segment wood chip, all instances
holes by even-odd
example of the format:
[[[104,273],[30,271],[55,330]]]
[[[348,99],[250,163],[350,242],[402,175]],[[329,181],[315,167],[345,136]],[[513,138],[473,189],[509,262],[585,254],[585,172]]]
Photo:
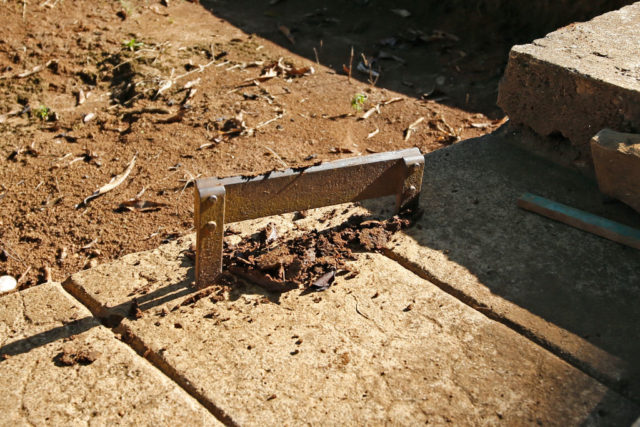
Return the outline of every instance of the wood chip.
[[[371,132],[367,135],[367,139],[369,139],[373,137],[379,133],[379,128],[376,128],[375,130]]]
[[[368,110],[363,114],[362,119],[367,119],[377,111],[378,113],[380,115],[379,104],[374,107]]]
[[[404,141],[407,141],[411,136],[417,129],[417,125],[424,121],[424,117],[421,117],[409,125],[407,129],[405,130],[405,134]]]
[[[86,198],[80,203],[76,205],[76,209],[86,206],[90,201],[112,190],[117,187],[124,182],[131,172],[134,166],[137,157],[137,153],[136,153],[123,173],[112,178],[110,182],[101,187],[92,194]]]
[[[471,127],[481,129],[485,129],[491,127],[491,123],[470,123]]]
[[[83,90],[81,89],[80,89],[77,94],[77,104],[78,106],[84,104],[86,100],[86,96]]]
[[[336,272],[335,270],[331,270],[318,278],[309,288],[309,290],[317,291],[323,291],[327,289],[332,285],[335,280],[335,276]]]

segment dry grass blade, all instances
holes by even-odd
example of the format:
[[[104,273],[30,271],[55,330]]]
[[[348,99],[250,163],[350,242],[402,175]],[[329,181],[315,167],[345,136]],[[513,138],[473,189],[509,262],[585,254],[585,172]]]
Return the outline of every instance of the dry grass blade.
[[[86,198],[80,203],[75,208],[80,208],[85,206],[92,200],[112,190],[117,187],[124,182],[129,175],[133,169],[137,156],[137,152],[133,157],[131,161],[123,173],[112,178],[110,182],[101,187],[92,194]]]

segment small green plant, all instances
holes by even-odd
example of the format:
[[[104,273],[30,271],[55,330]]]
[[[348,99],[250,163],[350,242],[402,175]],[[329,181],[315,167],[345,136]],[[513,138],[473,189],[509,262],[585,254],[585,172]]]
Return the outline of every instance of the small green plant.
[[[34,115],[42,121],[47,121],[52,113],[50,109],[44,105],[40,105],[39,107],[34,110]]]
[[[123,41],[123,49],[127,49],[133,52],[134,51],[139,49],[144,46],[144,43],[140,42],[139,42],[134,38],[129,39],[131,40],[127,40]]]
[[[362,110],[364,105],[367,100],[367,96],[365,94],[361,93],[357,93],[352,97],[351,102],[351,107],[358,112]]]

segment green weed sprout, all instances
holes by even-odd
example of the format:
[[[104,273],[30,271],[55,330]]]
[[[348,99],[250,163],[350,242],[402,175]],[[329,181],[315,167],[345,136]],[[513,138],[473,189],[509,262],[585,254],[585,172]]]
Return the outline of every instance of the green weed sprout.
[[[365,94],[361,93],[356,93],[351,100],[351,107],[358,112],[362,110],[364,104],[367,100],[367,96]]]
[[[50,109],[44,105],[40,105],[40,107],[36,108],[34,111],[34,115],[43,121],[47,121],[48,120],[51,113]]]
[[[139,42],[134,38],[129,39],[131,40],[127,40],[123,41],[123,49],[128,49],[133,52],[134,51],[140,49],[143,45],[144,47],[144,43],[140,42]]]

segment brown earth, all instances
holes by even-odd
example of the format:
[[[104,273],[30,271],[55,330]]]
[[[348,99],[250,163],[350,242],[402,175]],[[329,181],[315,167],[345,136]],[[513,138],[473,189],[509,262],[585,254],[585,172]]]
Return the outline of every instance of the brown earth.
[[[429,27],[420,27],[414,16],[407,20],[385,9],[363,7],[369,2],[346,2],[345,9],[323,8],[324,2],[273,2],[253,10],[246,2],[122,1],[116,2],[48,0],[36,3],[10,0],[2,3],[0,57],[0,273],[19,277],[23,288],[51,279],[61,281],[74,271],[137,251],[149,249],[192,231],[193,213],[192,183],[197,177],[251,174],[377,152],[418,146],[424,153],[495,130],[502,123],[500,110],[494,104],[496,90],[513,38],[495,38],[501,22],[490,28],[477,22],[467,35],[456,14],[429,17]],[[86,198],[126,170],[120,186],[94,199]],[[355,71],[364,56],[382,76]],[[363,105],[353,105],[358,93],[367,96]],[[407,136],[407,128],[423,116],[424,120]],[[484,42],[470,35],[481,32],[490,35]],[[378,110],[365,118],[365,112],[377,106]],[[353,61],[347,46],[354,46]],[[352,77],[346,74],[351,63]]]

